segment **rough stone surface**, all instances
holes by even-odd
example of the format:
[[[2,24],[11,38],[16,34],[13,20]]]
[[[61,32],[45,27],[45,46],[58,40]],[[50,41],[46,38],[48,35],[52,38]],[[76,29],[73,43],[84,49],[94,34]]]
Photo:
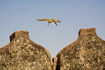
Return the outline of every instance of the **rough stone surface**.
[[[30,40],[28,34],[28,32],[26,31],[18,31],[14,32],[10,37],[10,41],[12,41],[7,45],[2,48],[0,48],[0,70],[51,70],[51,58],[49,53],[46,49]]]
[[[62,49],[57,55],[58,59],[57,64],[57,70],[105,70],[105,41],[98,37],[96,33],[96,29],[95,28],[91,28],[89,29],[81,29],[79,32],[79,36],[77,40],[71,44]]]
[[[56,57],[55,57],[52,59],[53,63],[53,69],[51,70],[56,70],[57,62],[58,58]]]

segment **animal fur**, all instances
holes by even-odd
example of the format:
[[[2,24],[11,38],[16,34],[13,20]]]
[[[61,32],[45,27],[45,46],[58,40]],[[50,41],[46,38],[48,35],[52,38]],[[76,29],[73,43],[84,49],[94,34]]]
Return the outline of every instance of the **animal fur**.
[[[54,22],[56,25],[57,27],[57,23],[60,23],[62,21],[55,19],[37,19],[37,21],[48,21],[48,27],[50,23]]]

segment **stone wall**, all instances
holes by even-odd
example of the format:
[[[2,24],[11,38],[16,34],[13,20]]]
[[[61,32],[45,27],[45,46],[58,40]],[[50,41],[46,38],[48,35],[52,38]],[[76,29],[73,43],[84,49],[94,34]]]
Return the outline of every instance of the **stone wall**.
[[[79,34],[79,36],[76,41],[75,41],[71,44],[63,48],[57,55],[57,56],[52,59],[52,64],[51,61],[51,56],[48,50],[44,48],[44,47],[37,44],[30,40],[28,31],[15,31],[10,37],[10,43],[5,46],[1,48],[0,49],[0,70],[105,70],[105,41],[98,37],[96,33],[96,29],[94,28],[91,28],[87,29],[80,29],[78,36]]]
[[[29,37],[28,32],[26,31],[17,31],[13,33],[10,37],[10,43],[2,48],[0,48],[0,70],[51,70],[51,59],[50,54],[46,49],[30,40]]]
[[[57,69],[55,70],[105,70],[105,41],[98,37],[96,33],[96,29],[95,28],[92,28],[88,29],[81,29],[79,32],[79,36],[77,40],[71,44],[62,49],[57,55],[58,59],[57,64]]]

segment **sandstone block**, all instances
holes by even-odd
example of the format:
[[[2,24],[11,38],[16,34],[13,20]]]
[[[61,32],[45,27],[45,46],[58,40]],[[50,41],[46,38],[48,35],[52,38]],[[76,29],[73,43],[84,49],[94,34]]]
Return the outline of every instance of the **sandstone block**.
[[[51,70],[51,57],[49,51],[47,50],[42,46],[37,44],[30,40],[29,35],[28,36],[29,32],[27,31],[15,31],[10,37],[10,43],[7,45],[1,48],[0,49],[0,70]]]
[[[79,34],[79,35],[78,39],[71,44],[62,49],[57,55],[58,59],[57,64],[57,70],[105,70],[105,41],[98,37],[96,33],[96,29],[94,28],[90,28],[88,29],[80,29]]]

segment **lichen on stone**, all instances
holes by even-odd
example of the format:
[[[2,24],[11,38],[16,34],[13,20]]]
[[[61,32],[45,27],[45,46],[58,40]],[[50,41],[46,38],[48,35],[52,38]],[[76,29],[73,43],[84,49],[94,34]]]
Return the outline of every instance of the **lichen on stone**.
[[[57,65],[58,70],[104,70],[105,68],[105,41],[100,38],[97,36],[94,28],[90,29],[84,29],[80,30],[79,34],[79,38],[74,42],[63,49],[57,54],[58,59],[59,57],[58,63],[58,67]]]
[[[17,38],[12,39],[9,45],[7,46],[6,47],[6,51],[2,52],[1,52],[0,53],[0,70],[51,70],[51,59],[50,59],[48,54],[45,49],[41,46],[35,43],[29,39],[24,37],[21,37],[23,35],[19,34],[18,32],[18,35],[21,35],[19,38],[17,35],[15,37],[17,36]],[[0,50],[1,51],[2,51],[3,48],[5,49],[5,47],[2,48]],[[5,52],[8,51],[8,53]]]

